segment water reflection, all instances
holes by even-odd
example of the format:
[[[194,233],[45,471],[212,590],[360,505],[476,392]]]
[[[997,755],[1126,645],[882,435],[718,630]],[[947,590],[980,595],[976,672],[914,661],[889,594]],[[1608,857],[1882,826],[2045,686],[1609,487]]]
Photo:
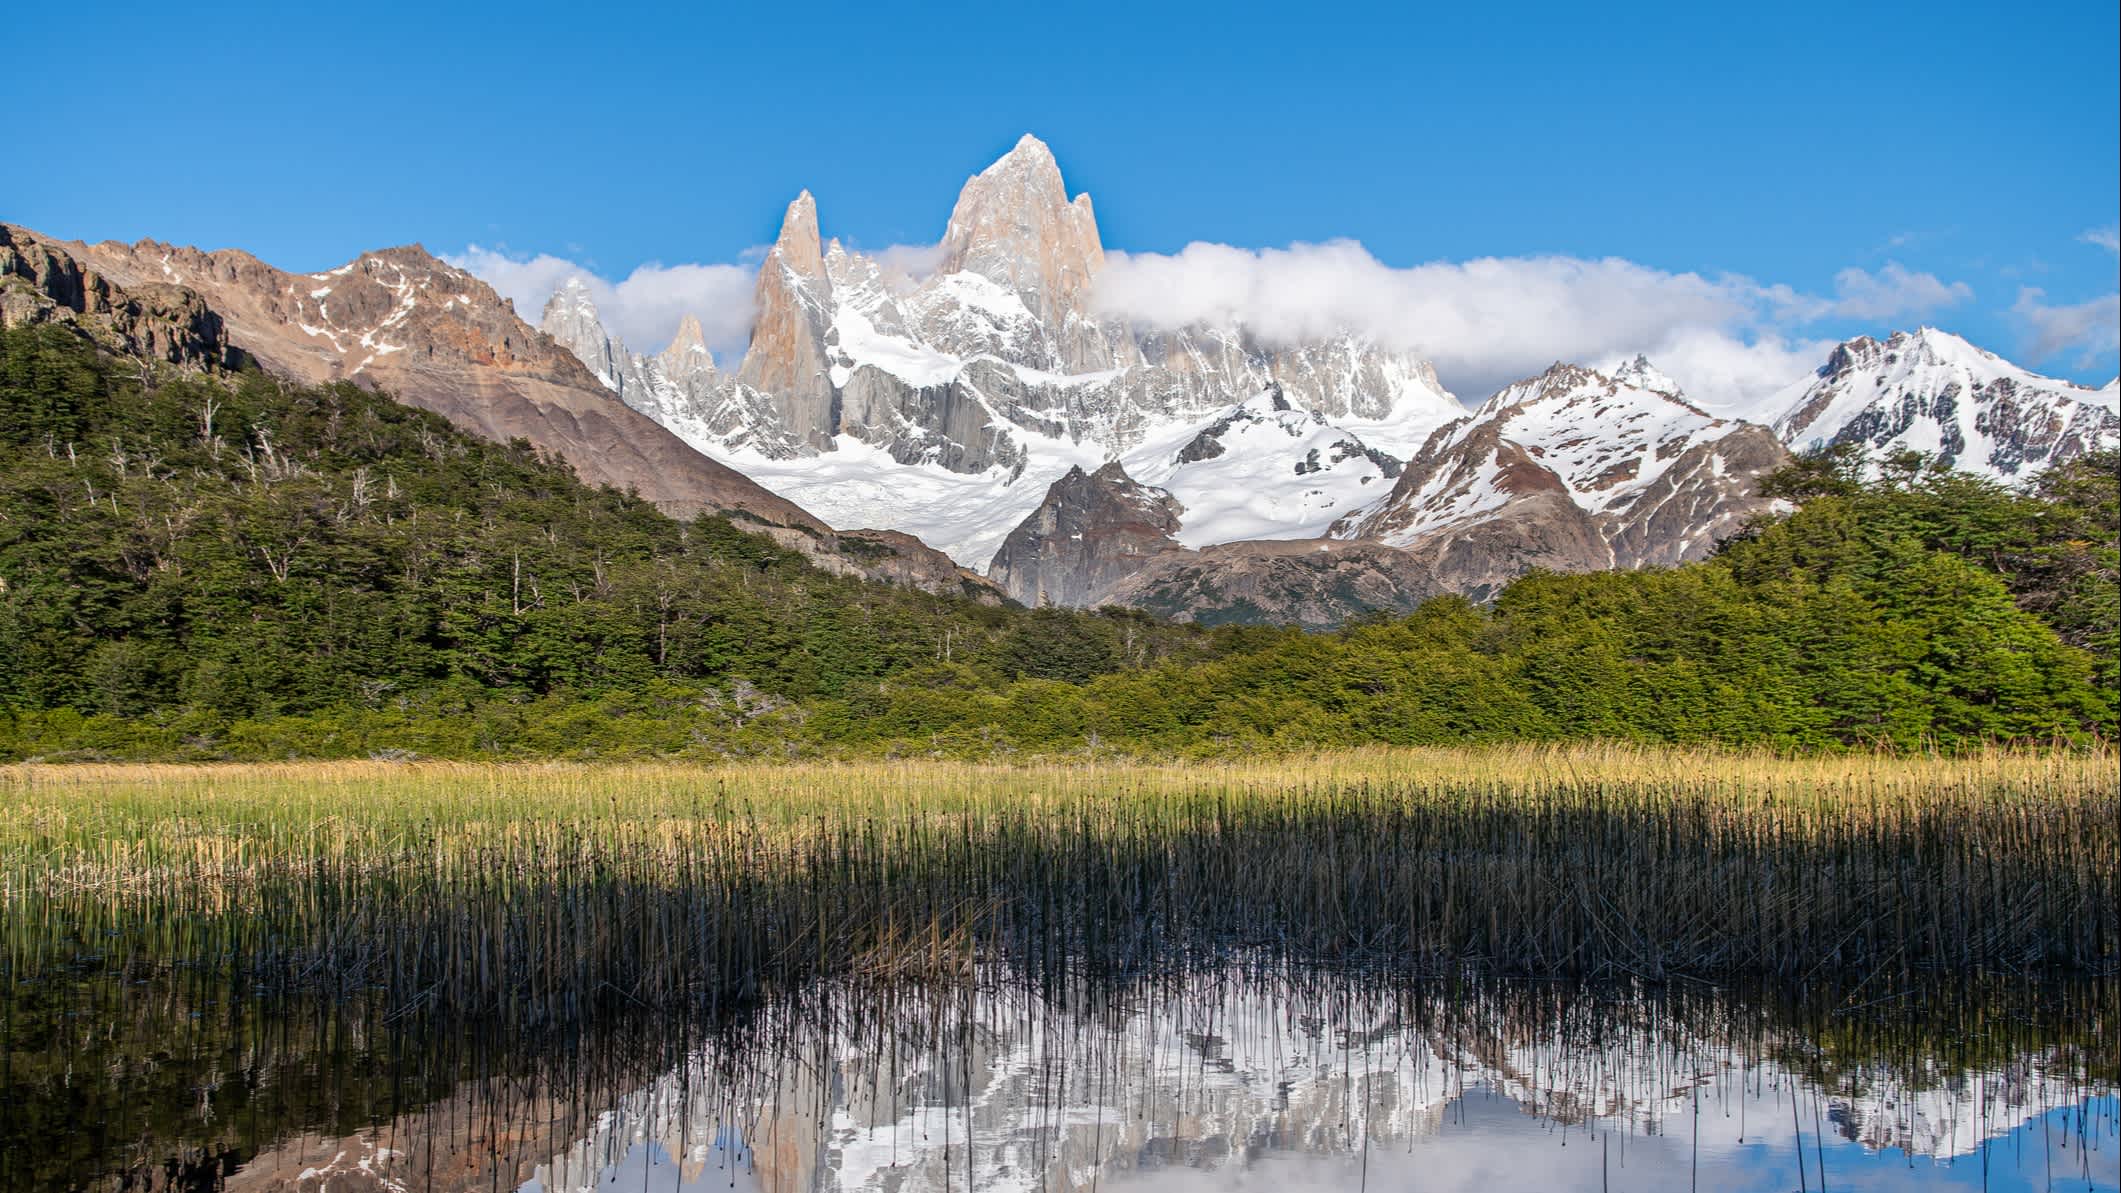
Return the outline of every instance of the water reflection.
[[[964,999],[896,1004],[886,1014],[780,1023],[781,1068],[744,1097],[730,1097],[729,1075],[753,1064],[709,1048],[619,1102],[591,1135],[541,1165],[526,1189],[900,1190],[1251,1189],[1733,1189],[1864,1188],[2114,1189],[2121,1160],[2113,1082],[2068,1042],[1994,1054],[1992,1064],[1953,1070],[1933,1050],[1895,1049],[1880,1035],[1867,1055],[1849,1051],[1865,1034],[1827,1012],[1811,1034],[1774,1019],[1762,1004],[1716,992],[1375,989],[1220,979],[1145,992],[1087,1008],[1064,1009],[1005,986]]]
[[[0,1185],[12,1188],[303,1190],[754,1190],[1112,1190],[1539,1189],[2115,1189],[2121,1186],[2121,1076],[2111,987],[2008,984],[1858,992],[1441,981],[1236,969],[1121,981],[982,970],[959,982],[825,983],[714,1016],[646,1014],[608,1018],[565,1035],[494,1035],[469,1024],[380,1012],[357,998],[268,1014],[249,999],[204,1005],[133,987],[134,1015],[82,1014],[65,1072],[11,1064],[0,1076],[11,1123]],[[157,1101],[152,1116],[133,1113],[141,1090]],[[182,1015],[185,1035],[153,1011]]]

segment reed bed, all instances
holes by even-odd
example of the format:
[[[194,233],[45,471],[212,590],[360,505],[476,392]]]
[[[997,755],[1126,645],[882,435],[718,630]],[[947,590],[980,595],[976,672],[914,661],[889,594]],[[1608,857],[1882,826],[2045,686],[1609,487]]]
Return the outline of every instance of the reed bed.
[[[9,971],[19,979],[72,966],[153,967],[177,958],[245,988],[383,993],[392,1003],[531,1024],[566,1021],[613,1006],[729,1005],[827,976],[946,977],[1005,961],[1057,991],[1077,972],[1111,976],[1226,964],[1238,956],[1412,974],[1464,971],[1535,977],[1867,979],[1940,970],[2054,977],[2113,975],[2121,958],[2121,838],[2111,753],[1996,752],[1963,757],[1797,757],[1611,747],[1369,751],[1211,766],[991,766],[930,762],[727,768],[348,763],[278,766],[19,766],[1,778],[0,889]]]

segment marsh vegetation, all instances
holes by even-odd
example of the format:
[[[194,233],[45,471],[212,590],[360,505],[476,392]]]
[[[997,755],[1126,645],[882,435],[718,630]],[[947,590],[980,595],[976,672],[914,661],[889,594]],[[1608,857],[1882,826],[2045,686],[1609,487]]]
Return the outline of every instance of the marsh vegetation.
[[[1460,1032],[1502,1031],[1495,998],[1536,1006],[1663,1007],[1695,990],[1733,1024],[1780,1004],[1787,1052],[1826,1065],[1912,1048],[1933,1076],[2005,1070],[2037,1054],[2056,1106],[2112,1083],[2112,982],[2121,953],[2121,841],[2109,754],[2097,751],[1819,757],[1584,745],[1580,747],[1362,751],[1203,765],[1007,766],[938,762],[742,767],[346,763],[261,766],[17,766],[2,772],[9,815],[0,831],[9,1104],[22,1108],[7,1183],[91,1185],[174,1161],[235,1169],[291,1139],[352,1137],[470,1099],[526,1098],[550,1129],[510,1134],[525,1152],[559,1153],[611,1100],[689,1065],[735,1138],[760,1144],[759,1100],[856,1034],[900,1023],[857,1051],[891,1050],[975,1000],[1018,1015],[1153,1014],[1234,980],[1354,999],[1392,998],[1424,1024],[1457,1007]],[[56,1120],[96,1122],[59,1161],[34,1143]],[[709,1054],[744,1071],[697,1076]]]

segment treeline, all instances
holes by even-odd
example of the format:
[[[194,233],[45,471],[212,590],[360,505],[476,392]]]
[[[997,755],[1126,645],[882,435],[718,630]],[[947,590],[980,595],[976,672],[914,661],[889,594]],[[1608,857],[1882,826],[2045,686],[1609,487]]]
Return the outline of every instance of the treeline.
[[[719,517],[681,523],[626,495],[588,488],[523,444],[491,445],[354,386],[292,387],[255,373],[232,380],[144,375],[58,327],[0,332],[0,756],[275,757],[411,753],[448,756],[1084,752],[1191,753],[1326,745],[1599,737],[1825,748],[2115,736],[2120,505],[2112,453],[2054,470],[2023,495],[1906,458],[1865,483],[1846,454],[1806,458],[1768,481],[1798,512],[1757,526],[1702,564],[1660,571],[1523,578],[1486,608],[1451,598],[1325,635],[1254,627],[1202,631],[1127,612],[1022,611],[833,577]]]

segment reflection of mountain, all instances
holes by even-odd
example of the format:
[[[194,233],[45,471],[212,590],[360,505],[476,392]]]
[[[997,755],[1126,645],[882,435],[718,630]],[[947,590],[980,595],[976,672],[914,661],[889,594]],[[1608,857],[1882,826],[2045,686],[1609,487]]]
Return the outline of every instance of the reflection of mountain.
[[[1793,1144],[1788,1097],[1796,1088],[1803,1135],[1938,1158],[1961,1155],[2087,1093],[2088,1080],[2063,1050],[2037,1049],[1991,1069],[1961,1072],[1930,1064],[1838,1063],[1828,1090],[1793,1072],[1782,1056],[1811,1054],[1813,1043],[1721,1001],[1670,1017],[1670,1007],[1609,1002],[1571,1006],[1558,996],[1446,1003],[1433,992],[1411,999],[1220,985],[1083,1013],[1063,1011],[1016,992],[982,994],[976,1002],[906,1007],[889,1020],[856,1020],[834,1033],[792,1022],[771,1076],[740,1092],[720,1078],[736,1057],[710,1051],[621,1100],[593,1132],[538,1171],[543,1190],[593,1190],[629,1148],[661,1148],[690,1180],[719,1158],[707,1144],[733,1122],[757,1148],[752,1173],[767,1193],[803,1190],[1086,1189],[1139,1170],[1229,1167],[1288,1152],[1347,1157],[1450,1133],[1470,1091],[1506,1100],[1548,1130],[1616,1130],[1639,1136],[1689,1136],[1699,1127],[1703,1149]]]

